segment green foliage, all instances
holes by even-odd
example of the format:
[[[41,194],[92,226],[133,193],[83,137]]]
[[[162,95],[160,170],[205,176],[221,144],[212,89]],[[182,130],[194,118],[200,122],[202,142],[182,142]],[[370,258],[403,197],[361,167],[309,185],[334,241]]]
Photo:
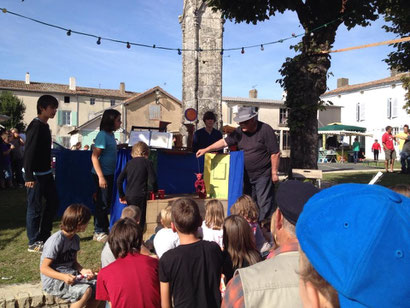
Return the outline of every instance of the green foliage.
[[[23,118],[26,108],[22,100],[15,96],[9,91],[3,91],[0,96],[0,114],[6,115],[10,117],[9,120],[2,123],[7,129],[16,128],[20,131],[24,130],[25,126],[23,122]]]
[[[405,75],[407,76],[403,76],[401,79],[403,83],[403,88],[407,91],[405,95],[405,105],[403,106],[403,110],[404,108],[409,115],[410,113],[410,75]]]

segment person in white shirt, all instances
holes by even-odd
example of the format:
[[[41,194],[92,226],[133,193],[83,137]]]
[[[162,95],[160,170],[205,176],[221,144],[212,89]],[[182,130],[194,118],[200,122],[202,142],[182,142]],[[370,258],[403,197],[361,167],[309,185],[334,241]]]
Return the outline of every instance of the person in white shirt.
[[[179,238],[177,234],[171,228],[171,206],[167,206],[166,208],[161,210],[161,224],[164,225],[162,229],[158,231],[154,238],[153,244],[154,244],[155,251],[159,259],[167,251],[176,247],[179,246]]]

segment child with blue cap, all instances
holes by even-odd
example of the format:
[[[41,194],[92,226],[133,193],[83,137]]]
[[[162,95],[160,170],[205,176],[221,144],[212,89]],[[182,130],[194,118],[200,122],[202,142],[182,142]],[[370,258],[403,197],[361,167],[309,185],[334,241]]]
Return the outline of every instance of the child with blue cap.
[[[301,251],[299,271],[300,275],[300,294],[304,307],[410,307],[410,199],[379,185],[341,184],[322,191],[311,198],[305,206],[297,222],[296,231]]]

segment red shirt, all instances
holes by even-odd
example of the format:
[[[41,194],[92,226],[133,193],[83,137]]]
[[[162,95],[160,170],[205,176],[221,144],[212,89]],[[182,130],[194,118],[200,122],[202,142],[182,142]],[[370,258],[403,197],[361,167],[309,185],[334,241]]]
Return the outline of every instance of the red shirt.
[[[383,134],[382,138],[382,142],[385,147],[390,150],[394,150],[394,147],[393,142],[394,138],[393,138],[392,134],[390,134],[386,132],[386,133]]]
[[[110,301],[112,306],[116,308],[143,307],[160,307],[160,291],[158,273],[158,260],[138,253],[130,254],[123,258],[119,258],[115,261],[102,269],[98,275],[96,291],[96,299],[101,300]]]
[[[376,143],[373,143],[372,148],[372,150],[379,150],[380,152],[381,148],[381,147],[379,143],[378,142],[374,142]]]

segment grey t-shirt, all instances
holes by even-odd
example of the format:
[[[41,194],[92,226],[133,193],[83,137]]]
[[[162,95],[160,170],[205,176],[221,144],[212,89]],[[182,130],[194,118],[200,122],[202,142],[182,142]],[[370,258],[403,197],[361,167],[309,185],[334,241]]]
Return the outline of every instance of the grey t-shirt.
[[[102,267],[105,267],[116,260],[116,259],[112,252],[108,243],[109,242],[106,242],[103,248],[101,255],[101,261]]]
[[[76,260],[76,255],[80,248],[79,244],[80,240],[79,236],[76,234],[71,238],[66,237],[61,230],[52,235],[46,242],[44,245],[43,250],[40,261],[40,267],[45,257],[53,260],[53,261],[50,267],[59,272],[66,273],[72,273],[76,271],[74,267],[74,263]],[[53,278],[41,274],[41,278],[43,289],[47,289],[47,288],[52,286]]]

